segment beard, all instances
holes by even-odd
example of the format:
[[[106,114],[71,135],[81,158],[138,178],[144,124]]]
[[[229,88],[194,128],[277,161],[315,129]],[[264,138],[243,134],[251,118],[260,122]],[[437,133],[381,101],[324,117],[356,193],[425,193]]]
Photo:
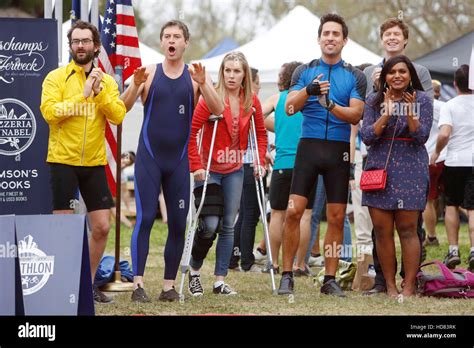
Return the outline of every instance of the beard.
[[[94,58],[95,52],[92,50],[83,50],[81,51],[72,51],[72,57],[74,61],[78,64],[83,65],[87,64],[93,60]],[[85,53],[85,55],[81,58],[79,58],[78,53]]]

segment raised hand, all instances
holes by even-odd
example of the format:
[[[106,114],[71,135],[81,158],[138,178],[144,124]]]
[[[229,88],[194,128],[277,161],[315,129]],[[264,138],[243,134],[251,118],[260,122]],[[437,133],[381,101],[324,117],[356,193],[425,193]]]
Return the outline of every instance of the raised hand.
[[[414,91],[413,94],[406,92],[403,93],[402,98],[404,102],[407,106],[407,116],[416,116],[413,114],[414,110],[413,106],[416,100],[416,91]]]
[[[192,67],[187,68],[193,80],[199,84],[199,85],[203,85],[206,81],[206,74],[205,67],[200,63],[194,63],[193,62]]]
[[[133,74],[134,78],[133,76],[134,85],[139,86],[143,83],[145,83],[149,75],[146,71],[146,67],[143,67],[143,66],[136,69],[135,70]]]
[[[320,81],[320,79],[325,75],[321,74],[320,74],[306,87],[306,91],[308,95],[320,96],[321,95],[328,94],[329,92],[330,85],[329,81]]]
[[[101,69],[99,68],[94,68],[89,76],[89,78],[93,80],[93,83],[92,88],[94,92],[96,95],[100,93],[100,84],[102,80],[103,76],[103,73]]]
[[[387,87],[389,88],[384,92],[383,91],[384,98],[382,112],[383,115],[390,116],[393,114],[394,110],[394,106],[393,95],[391,87]]]

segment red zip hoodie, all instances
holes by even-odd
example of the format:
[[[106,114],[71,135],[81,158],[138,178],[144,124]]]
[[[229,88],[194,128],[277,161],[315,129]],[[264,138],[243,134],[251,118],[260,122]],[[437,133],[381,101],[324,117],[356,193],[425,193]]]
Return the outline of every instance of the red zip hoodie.
[[[230,105],[226,105],[225,109],[223,113],[224,118],[220,120],[218,124],[212,157],[211,170],[218,173],[227,174],[240,168],[243,163],[243,155],[247,149],[248,145],[248,136],[250,129],[251,119],[253,107],[246,113],[241,105],[239,119],[239,142],[238,153],[235,153],[235,149],[230,149],[232,141],[232,116]],[[211,113],[208,108],[204,99],[201,97],[196,107],[193,115],[190,139],[188,146],[188,153],[191,172],[206,168],[213,130],[214,123],[207,121]],[[261,105],[258,98],[254,93],[253,98],[253,106],[256,110],[254,117],[256,130],[260,163],[263,167],[268,143],[266,131],[263,118]],[[198,152],[197,141],[197,134],[204,124],[204,134],[201,147],[201,156]],[[222,167],[223,160],[230,162],[229,170],[222,171],[215,167]],[[236,159],[235,165],[231,164]]]

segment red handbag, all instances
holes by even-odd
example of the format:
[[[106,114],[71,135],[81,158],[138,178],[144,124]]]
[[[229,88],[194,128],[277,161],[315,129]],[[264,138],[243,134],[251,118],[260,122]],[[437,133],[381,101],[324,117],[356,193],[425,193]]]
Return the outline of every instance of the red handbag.
[[[394,141],[399,117],[398,117],[395,125],[392,139],[387,157],[386,163],[384,169],[368,170],[368,171],[364,169],[361,175],[360,184],[360,189],[363,191],[371,191],[384,190],[386,186],[387,178],[387,174],[386,170],[391,152],[393,143]],[[367,167],[368,160],[367,158],[366,167]]]
[[[360,183],[360,187],[362,191],[372,191],[381,190],[385,189],[387,176],[387,173],[385,169],[378,169],[380,170],[375,170],[363,171],[361,177]]]

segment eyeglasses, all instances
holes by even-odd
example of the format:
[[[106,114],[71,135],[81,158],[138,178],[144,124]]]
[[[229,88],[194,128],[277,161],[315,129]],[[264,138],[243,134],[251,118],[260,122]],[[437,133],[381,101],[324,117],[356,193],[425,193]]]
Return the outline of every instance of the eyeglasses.
[[[91,39],[87,38],[85,39],[75,39],[71,40],[71,45],[78,46],[81,42],[84,46],[89,45],[94,41]]]

